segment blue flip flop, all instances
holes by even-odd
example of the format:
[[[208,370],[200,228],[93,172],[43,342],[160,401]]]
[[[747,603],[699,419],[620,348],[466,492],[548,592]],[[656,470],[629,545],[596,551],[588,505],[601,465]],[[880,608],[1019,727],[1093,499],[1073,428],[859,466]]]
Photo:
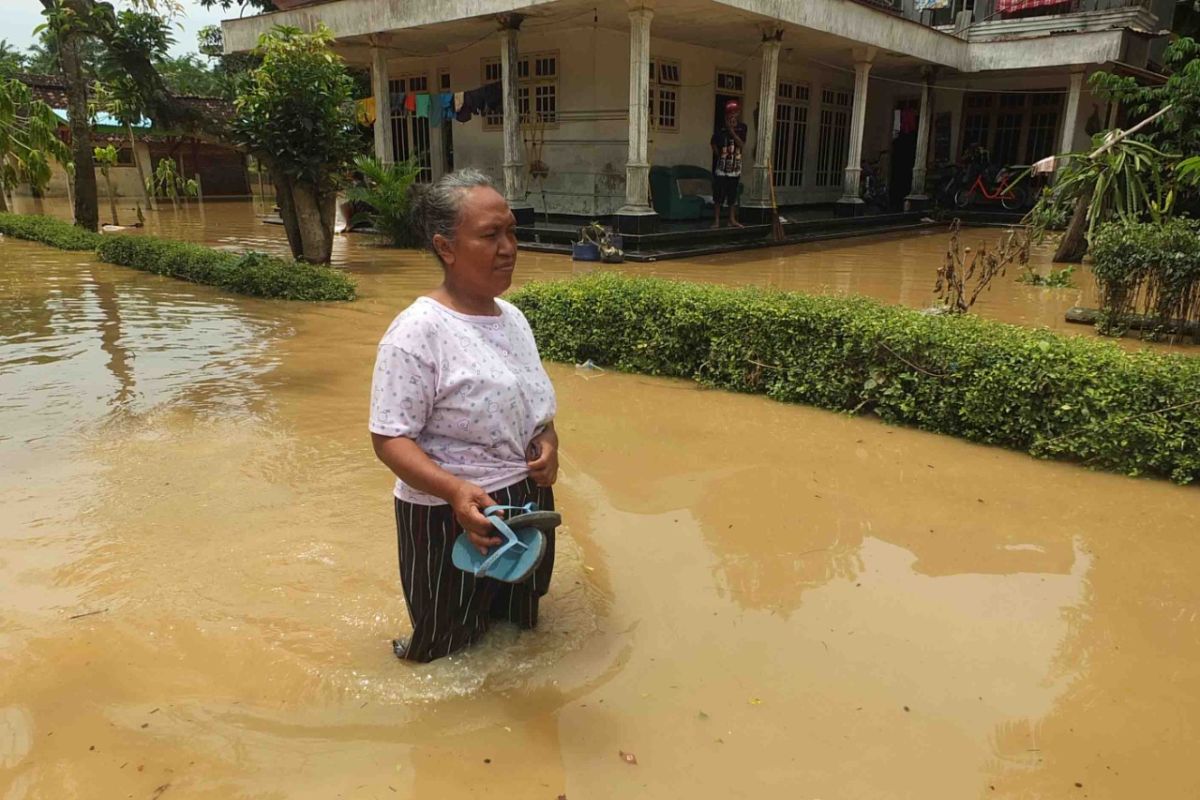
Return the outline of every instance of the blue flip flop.
[[[536,504],[530,503],[523,506],[492,506],[484,509],[483,513],[505,541],[490,550],[486,555],[481,554],[464,531],[457,537],[452,550],[452,560],[455,566],[480,578],[486,577],[510,583],[519,583],[527,579],[540,564],[546,549],[545,532],[552,531],[561,524],[561,516],[556,512],[538,510]],[[498,511],[520,511],[506,521],[499,516]]]

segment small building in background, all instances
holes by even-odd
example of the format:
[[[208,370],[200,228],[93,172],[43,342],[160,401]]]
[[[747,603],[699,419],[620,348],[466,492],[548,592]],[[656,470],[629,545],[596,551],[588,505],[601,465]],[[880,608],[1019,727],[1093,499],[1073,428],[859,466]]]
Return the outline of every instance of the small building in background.
[[[118,164],[109,173],[117,198],[136,200],[142,195],[135,159],[140,163],[146,176],[150,176],[161,159],[174,160],[178,173],[185,179],[197,179],[206,198],[245,198],[251,195],[246,156],[235,147],[202,134],[156,128],[144,119],[132,126],[133,144],[128,129],[107,113],[98,113],[94,119],[92,139],[96,147],[111,145],[118,151]],[[49,105],[63,121],[62,136],[68,140],[66,82],[61,76],[25,73],[12,76],[31,88],[35,98]],[[219,97],[179,96],[179,100],[201,112],[207,119],[226,120],[232,116],[233,105]],[[68,192],[67,174],[60,164],[54,164],[52,178],[43,195],[47,197],[66,197]],[[98,176],[99,196],[105,200],[105,182]],[[30,192],[28,186],[17,191]]]

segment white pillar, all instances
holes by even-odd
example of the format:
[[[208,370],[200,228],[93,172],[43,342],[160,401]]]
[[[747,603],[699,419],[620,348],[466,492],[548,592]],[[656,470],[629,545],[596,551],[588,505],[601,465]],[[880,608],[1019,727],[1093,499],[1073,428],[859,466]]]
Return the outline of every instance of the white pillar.
[[[860,213],[860,208],[863,204],[860,194],[861,161],[867,100],[868,78],[875,51],[874,46],[854,50],[855,64],[855,80],[847,165],[845,169],[843,194],[838,203],[853,214]]]
[[[503,164],[505,197],[519,224],[533,223],[533,207],[526,199],[520,113],[518,99],[519,76],[517,69],[518,59],[518,31],[523,18],[519,15],[513,14],[500,17],[501,70],[503,113],[504,160]]]
[[[1074,150],[1074,143],[1081,92],[1084,73],[1082,69],[1073,69],[1070,75],[1070,81],[1066,107],[1063,118],[1063,126],[1059,152],[1065,154]]]
[[[929,141],[932,124],[932,71],[928,69],[925,72],[920,101],[917,136],[911,186],[905,201],[906,210],[922,208],[928,204],[929,199],[925,192]]]
[[[645,232],[652,224],[656,214],[650,206],[648,181],[649,167],[648,159],[649,107],[649,60],[650,24],[653,16],[652,3],[644,0],[630,0],[631,7],[628,13],[630,24],[630,66],[628,122],[628,152],[626,166],[626,203],[618,212],[618,226],[624,232]]]
[[[771,203],[770,172],[767,167],[772,164],[775,127],[776,99],[778,84],[778,63],[781,46],[782,30],[777,30],[763,35],[759,99],[753,178],[750,182],[751,195],[745,206],[749,208],[770,209]]]
[[[388,68],[386,52],[381,48],[372,46],[371,51],[372,64],[371,69],[372,93],[375,103],[374,142],[375,156],[380,162],[391,163],[394,159],[392,116]]]

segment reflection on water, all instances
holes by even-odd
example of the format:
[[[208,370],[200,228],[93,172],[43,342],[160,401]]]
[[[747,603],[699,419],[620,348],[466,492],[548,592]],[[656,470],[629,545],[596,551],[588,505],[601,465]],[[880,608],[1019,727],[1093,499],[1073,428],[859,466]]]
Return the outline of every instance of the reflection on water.
[[[0,241],[0,799],[78,797],[318,798],[341,797],[765,797],[783,793],[806,797],[1062,797],[1196,796],[1200,786],[1187,766],[1200,713],[1200,593],[1193,578],[1200,558],[1190,538],[1200,516],[1196,490],[1113,476],[854,418],[668,381],[549,365],[561,399],[563,529],[554,585],[536,633],[499,627],[474,651],[427,666],[397,664],[387,642],[408,628],[396,574],[389,478],[374,461],[363,427],[374,346],[394,313],[439,279],[431,260],[339,236],[336,257],[361,283],[355,304],[272,303],[241,298],[21,242]],[[626,267],[630,272],[873,295],[924,306],[942,239],[924,234]],[[282,248],[282,232],[248,217],[245,204],[213,204],[151,216],[149,231],[231,247]],[[983,309],[1001,319],[1051,325],[1080,294],[998,286]],[[567,259],[522,253],[520,279],[570,275],[577,267]],[[620,761],[617,750],[637,753],[638,767]]]

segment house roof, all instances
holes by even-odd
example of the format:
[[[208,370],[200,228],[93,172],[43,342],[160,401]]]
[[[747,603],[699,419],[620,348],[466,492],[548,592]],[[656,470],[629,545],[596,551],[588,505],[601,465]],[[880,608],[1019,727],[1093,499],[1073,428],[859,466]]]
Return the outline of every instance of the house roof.
[[[30,87],[35,98],[44,102],[58,113],[68,107],[67,88],[66,80],[59,75],[28,73],[19,73],[11,76]],[[233,104],[224,98],[189,95],[175,95],[174,97],[185,105],[196,110],[204,118],[222,123],[227,122],[232,119],[234,112]],[[166,132],[154,129],[152,125],[142,124],[133,127],[144,128],[139,135],[150,137],[170,135],[175,136],[177,132]],[[102,127],[116,125],[116,121],[104,113],[97,115],[96,124]]]

